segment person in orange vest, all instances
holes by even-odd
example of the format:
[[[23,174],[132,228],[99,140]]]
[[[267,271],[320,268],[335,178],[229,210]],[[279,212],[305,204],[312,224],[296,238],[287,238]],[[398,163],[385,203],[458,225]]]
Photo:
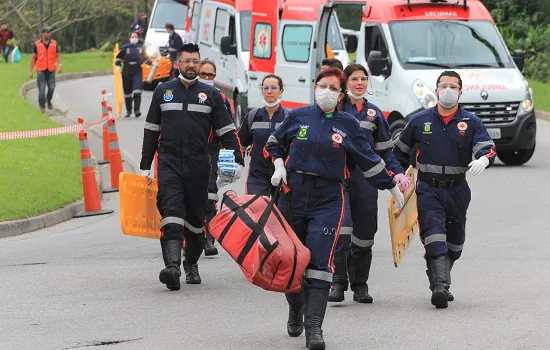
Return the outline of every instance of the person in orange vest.
[[[32,80],[33,74],[33,67],[37,72],[37,84],[39,92],[38,98],[40,110],[45,113],[46,102],[49,110],[53,109],[53,106],[51,102],[55,87],[55,74],[58,62],[58,73],[61,74],[62,67],[61,58],[56,40],[51,39],[51,30],[47,27],[42,28],[42,39],[35,42],[33,50],[33,55],[31,61],[29,76]],[[48,87],[47,97],[45,94],[46,83]]]

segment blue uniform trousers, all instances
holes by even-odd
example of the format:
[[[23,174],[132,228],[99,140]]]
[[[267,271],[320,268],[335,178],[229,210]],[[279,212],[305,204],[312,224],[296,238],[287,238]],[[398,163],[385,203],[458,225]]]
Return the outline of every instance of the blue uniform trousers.
[[[137,65],[128,67],[125,65],[122,72],[122,78],[123,88],[125,100],[126,110],[128,115],[132,113],[132,101],[134,104],[134,112],[139,114],[140,110],[142,87],[142,73],[141,66]]]
[[[267,176],[265,177],[260,177],[249,175],[246,182],[246,195],[253,195],[260,194],[268,197],[273,194],[273,188],[271,185],[271,178]]]

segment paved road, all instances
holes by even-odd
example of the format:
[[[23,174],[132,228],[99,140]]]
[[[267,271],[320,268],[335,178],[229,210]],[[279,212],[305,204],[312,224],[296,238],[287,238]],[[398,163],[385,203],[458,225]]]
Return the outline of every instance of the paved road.
[[[121,234],[118,214],[110,216],[75,220],[36,233],[0,240],[0,349],[66,349],[120,342],[109,346],[116,349],[155,349],[164,348],[201,349],[304,349],[304,335],[297,339],[286,336],[286,302],[282,295],[264,291],[249,284],[227,254],[200,260],[203,285],[184,285],[179,292],[169,292],[158,281],[158,272],[163,267],[158,241],[129,237]],[[550,258],[546,212],[550,205],[550,189],[545,186],[550,169],[550,123],[541,121],[538,125],[538,148],[532,161],[521,167],[504,167],[499,163],[479,177],[471,179],[473,198],[469,213],[465,251],[453,271],[453,292],[456,298],[446,310],[436,310],[431,306],[421,243],[415,240],[401,267],[393,268],[386,212],[380,209],[380,221],[370,281],[374,304],[360,305],[353,302],[349,293],[344,303],[328,308],[324,328],[329,349],[544,349],[548,347],[550,315]],[[111,78],[91,78],[58,84],[58,94],[71,110],[90,120],[98,119],[100,90],[111,86]],[[121,146],[137,162],[140,158],[143,119],[120,119],[117,123]],[[106,196],[105,206],[118,209],[117,193]],[[151,93],[145,93],[144,110],[148,105]],[[381,193],[380,203],[385,203],[388,193]]]

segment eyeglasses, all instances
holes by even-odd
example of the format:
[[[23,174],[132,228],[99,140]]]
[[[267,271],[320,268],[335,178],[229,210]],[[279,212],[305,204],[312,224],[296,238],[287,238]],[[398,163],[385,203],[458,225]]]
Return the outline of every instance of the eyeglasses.
[[[359,81],[364,82],[368,81],[368,77],[367,76],[363,76],[357,77],[359,76],[353,76],[355,77],[350,77],[348,80],[352,82],[357,82]]]
[[[201,79],[204,79],[211,80],[215,79],[216,75],[217,74],[213,73],[199,72],[198,74]]]
[[[270,90],[275,91],[279,90],[279,86],[275,85],[269,86],[266,85],[262,86],[262,88],[265,92],[266,91]]]
[[[200,60],[198,59],[190,59],[186,58],[188,59],[182,59],[178,60],[178,62],[185,63],[199,64],[200,62]]]
[[[331,85],[330,87],[329,85],[322,83],[317,83],[316,86],[321,89],[327,89],[327,88],[334,92],[341,92],[341,88]]]
[[[454,90],[459,90],[460,88],[461,87],[457,84],[453,83],[440,83],[437,85],[438,89],[444,90],[445,89],[450,88]]]

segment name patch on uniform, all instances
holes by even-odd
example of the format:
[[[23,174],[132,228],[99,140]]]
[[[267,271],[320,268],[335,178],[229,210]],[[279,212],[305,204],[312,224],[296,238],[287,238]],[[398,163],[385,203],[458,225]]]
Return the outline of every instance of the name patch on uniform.
[[[203,103],[207,100],[207,96],[206,93],[202,92],[201,91],[198,95],[199,101],[199,103]]]
[[[164,97],[164,101],[168,102],[172,100],[173,98],[173,94],[172,90],[169,89],[165,91],[164,94],[163,99]]]
[[[301,125],[300,128],[297,138],[297,139],[302,140],[307,140],[307,131],[309,127],[309,125]]]
[[[330,128],[336,133],[341,135],[342,137],[346,137],[346,133],[345,133],[339,129],[334,127]]]
[[[431,131],[431,122],[425,122],[424,125],[424,129],[423,134],[429,134],[433,133]]]

